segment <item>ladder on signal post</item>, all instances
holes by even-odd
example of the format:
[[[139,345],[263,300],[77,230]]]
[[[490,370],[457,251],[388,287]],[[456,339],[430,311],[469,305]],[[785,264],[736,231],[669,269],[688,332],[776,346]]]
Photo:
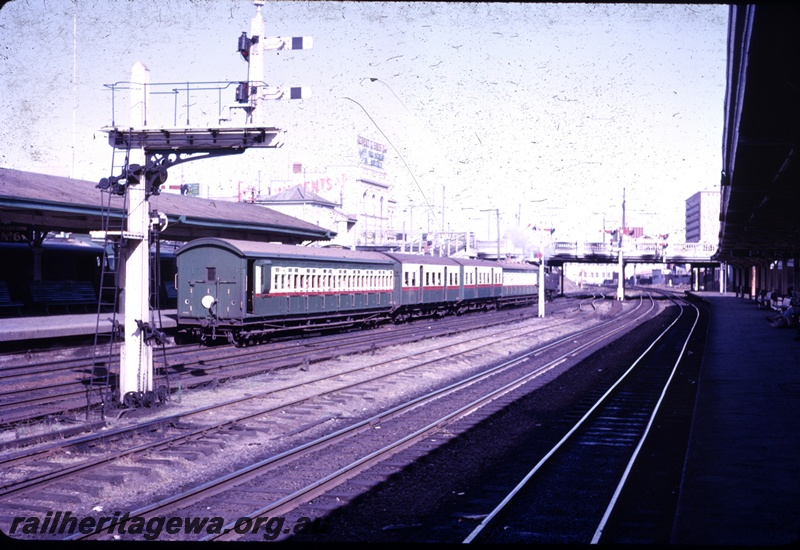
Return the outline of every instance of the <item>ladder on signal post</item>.
[[[127,179],[129,170],[130,148],[114,149],[112,155],[111,177],[102,179],[98,186],[101,192],[101,233],[103,237],[103,252],[98,290],[98,301],[95,334],[94,335],[92,368],[87,385],[87,401],[86,418],[88,422],[92,404],[100,403],[101,418],[104,419],[106,402],[110,399],[112,403],[117,401],[115,393],[111,391],[111,366],[115,353],[119,352],[121,333],[117,315],[119,308],[121,255],[123,248],[122,238],[125,227],[125,213],[127,209],[127,195],[124,191],[124,186],[119,183],[123,178]],[[110,322],[108,331],[101,329],[101,323],[104,319]],[[119,212],[118,216],[113,215],[115,211]]]
[[[100,333],[101,308],[99,303],[94,363],[89,387],[101,388],[101,402],[104,408],[108,400],[101,387],[114,386],[113,402],[131,408],[161,400],[161,388],[153,392],[154,365],[151,345],[166,339],[155,322],[151,303],[159,304],[151,294],[160,292],[160,284],[141,279],[159,280],[145,267],[151,264],[149,247],[154,221],[148,206],[149,195],[158,194],[170,167],[187,161],[239,154],[250,148],[268,148],[281,146],[282,129],[253,120],[252,113],[263,113],[259,107],[264,99],[302,99],[311,93],[306,87],[267,87],[263,80],[250,75],[237,88],[235,108],[243,109],[248,121],[243,125],[220,126],[225,119],[220,118],[217,125],[191,125],[189,117],[190,94],[195,90],[208,90],[208,81],[195,88],[186,85],[187,105],[186,127],[148,127],[147,112],[151,90],[160,85],[150,83],[148,69],[138,62],[134,66],[131,79],[119,89],[130,90],[132,127],[124,131],[115,124],[101,129],[109,134],[109,144],[116,150],[111,173],[118,169],[120,175],[103,178],[98,186],[109,195],[103,226],[107,248],[116,261],[103,266],[108,272],[103,285],[112,289],[100,295],[111,296],[110,305],[113,326],[106,361],[101,354]],[[305,49],[311,46],[311,38],[295,37],[291,39],[265,39],[270,49]],[[249,66],[250,47],[261,39],[264,24],[259,12],[254,20],[259,31],[239,42]],[[124,338],[116,319],[119,297],[119,273],[125,273]],[[114,195],[123,195],[125,204],[119,230],[112,228],[111,202]],[[113,378],[109,366],[115,343],[119,343],[120,359],[118,374]],[[220,82],[219,91],[226,89],[232,82]],[[172,83],[161,83],[173,92],[178,93]],[[264,52],[258,47],[253,50],[256,58]],[[126,161],[117,163],[118,156],[124,152]],[[112,102],[116,84],[111,84]],[[123,245],[125,249],[124,259],[119,251]],[[133,158],[145,166],[129,162]],[[156,260],[154,268],[157,272],[160,263]],[[263,2],[255,0],[259,9]],[[263,70],[263,57],[259,65]]]

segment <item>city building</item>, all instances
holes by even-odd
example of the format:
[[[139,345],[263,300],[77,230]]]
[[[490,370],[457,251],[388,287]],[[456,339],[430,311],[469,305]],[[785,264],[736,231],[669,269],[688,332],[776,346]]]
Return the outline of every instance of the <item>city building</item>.
[[[685,242],[693,242],[716,243],[719,238],[720,193],[716,191],[703,191],[696,193],[686,200],[685,231]]]

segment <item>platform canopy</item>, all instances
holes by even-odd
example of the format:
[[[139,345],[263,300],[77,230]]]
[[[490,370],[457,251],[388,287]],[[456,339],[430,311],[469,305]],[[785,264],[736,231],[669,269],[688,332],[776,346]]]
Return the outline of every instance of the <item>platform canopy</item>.
[[[151,198],[150,208],[167,216],[168,225],[162,239],[185,241],[200,237],[215,237],[297,244],[307,241],[328,240],[335,234],[317,226],[259,205],[206,199],[176,194],[162,193]],[[38,231],[64,231],[84,233],[101,229],[102,195],[95,182],[0,168],[0,226],[8,227],[32,228]],[[112,217],[122,217],[122,197],[116,205],[112,204]]]
[[[753,5],[738,5],[730,7],[728,54],[728,75],[723,143],[723,168],[721,184],[721,225],[718,258],[725,261],[751,257],[771,259],[796,256],[800,251],[800,134],[800,12],[797,3],[757,3]]]

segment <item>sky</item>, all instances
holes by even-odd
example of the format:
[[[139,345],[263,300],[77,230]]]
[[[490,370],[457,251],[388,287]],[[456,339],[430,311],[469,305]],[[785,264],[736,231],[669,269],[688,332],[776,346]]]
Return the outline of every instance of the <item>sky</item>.
[[[721,161],[728,8],[724,5],[366,2],[268,2],[261,8],[267,36],[312,36],[313,49],[265,53],[265,79],[270,85],[310,87],[311,98],[269,102],[268,123],[286,130],[284,146],[278,149],[251,150],[231,159],[211,159],[187,163],[170,170],[170,181],[201,182],[212,196],[233,196],[238,184],[287,179],[291,163],[302,163],[308,172],[357,163],[357,135],[387,145],[385,173],[400,209],[431,203],[437,217],[453,230],[494,225],[492,209],[500,212],[502,227],[537,225],[556,228],[556,240],[602,240],[601,229],[620,226],[624,192],[627,226],[644,226],[646,233],[679,235],[684,225],[685,200],[698,191],[718,189]],[[109,93],[108,84],[129,80],[133,64],[139,60],[149,68],[152,83],[246,80],[248,66],[236,50],[238,36],[247,31],[257,10],[250,0],[11,0],[0,11],[0,166],[95,181],[110,174],[113,154],[102,127],[126,122],[126,95]],[[218,96],[189,99],[191,126],[214,124],[219,112]],[[158,124],[170,126],[185,119],[186,98],[163,94]]]

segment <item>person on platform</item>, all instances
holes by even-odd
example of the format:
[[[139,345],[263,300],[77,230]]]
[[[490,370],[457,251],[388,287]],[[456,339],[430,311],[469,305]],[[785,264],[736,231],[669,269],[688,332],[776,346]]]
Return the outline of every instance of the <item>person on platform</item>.
[[[798,317],[800,317],[800,303],[794,293],[792,287],[789,287],[787,294],[792,296],[789,307],[783,311],[767,317],[767,320],[773,328],[781,328],[799,325],[798,324]]]

